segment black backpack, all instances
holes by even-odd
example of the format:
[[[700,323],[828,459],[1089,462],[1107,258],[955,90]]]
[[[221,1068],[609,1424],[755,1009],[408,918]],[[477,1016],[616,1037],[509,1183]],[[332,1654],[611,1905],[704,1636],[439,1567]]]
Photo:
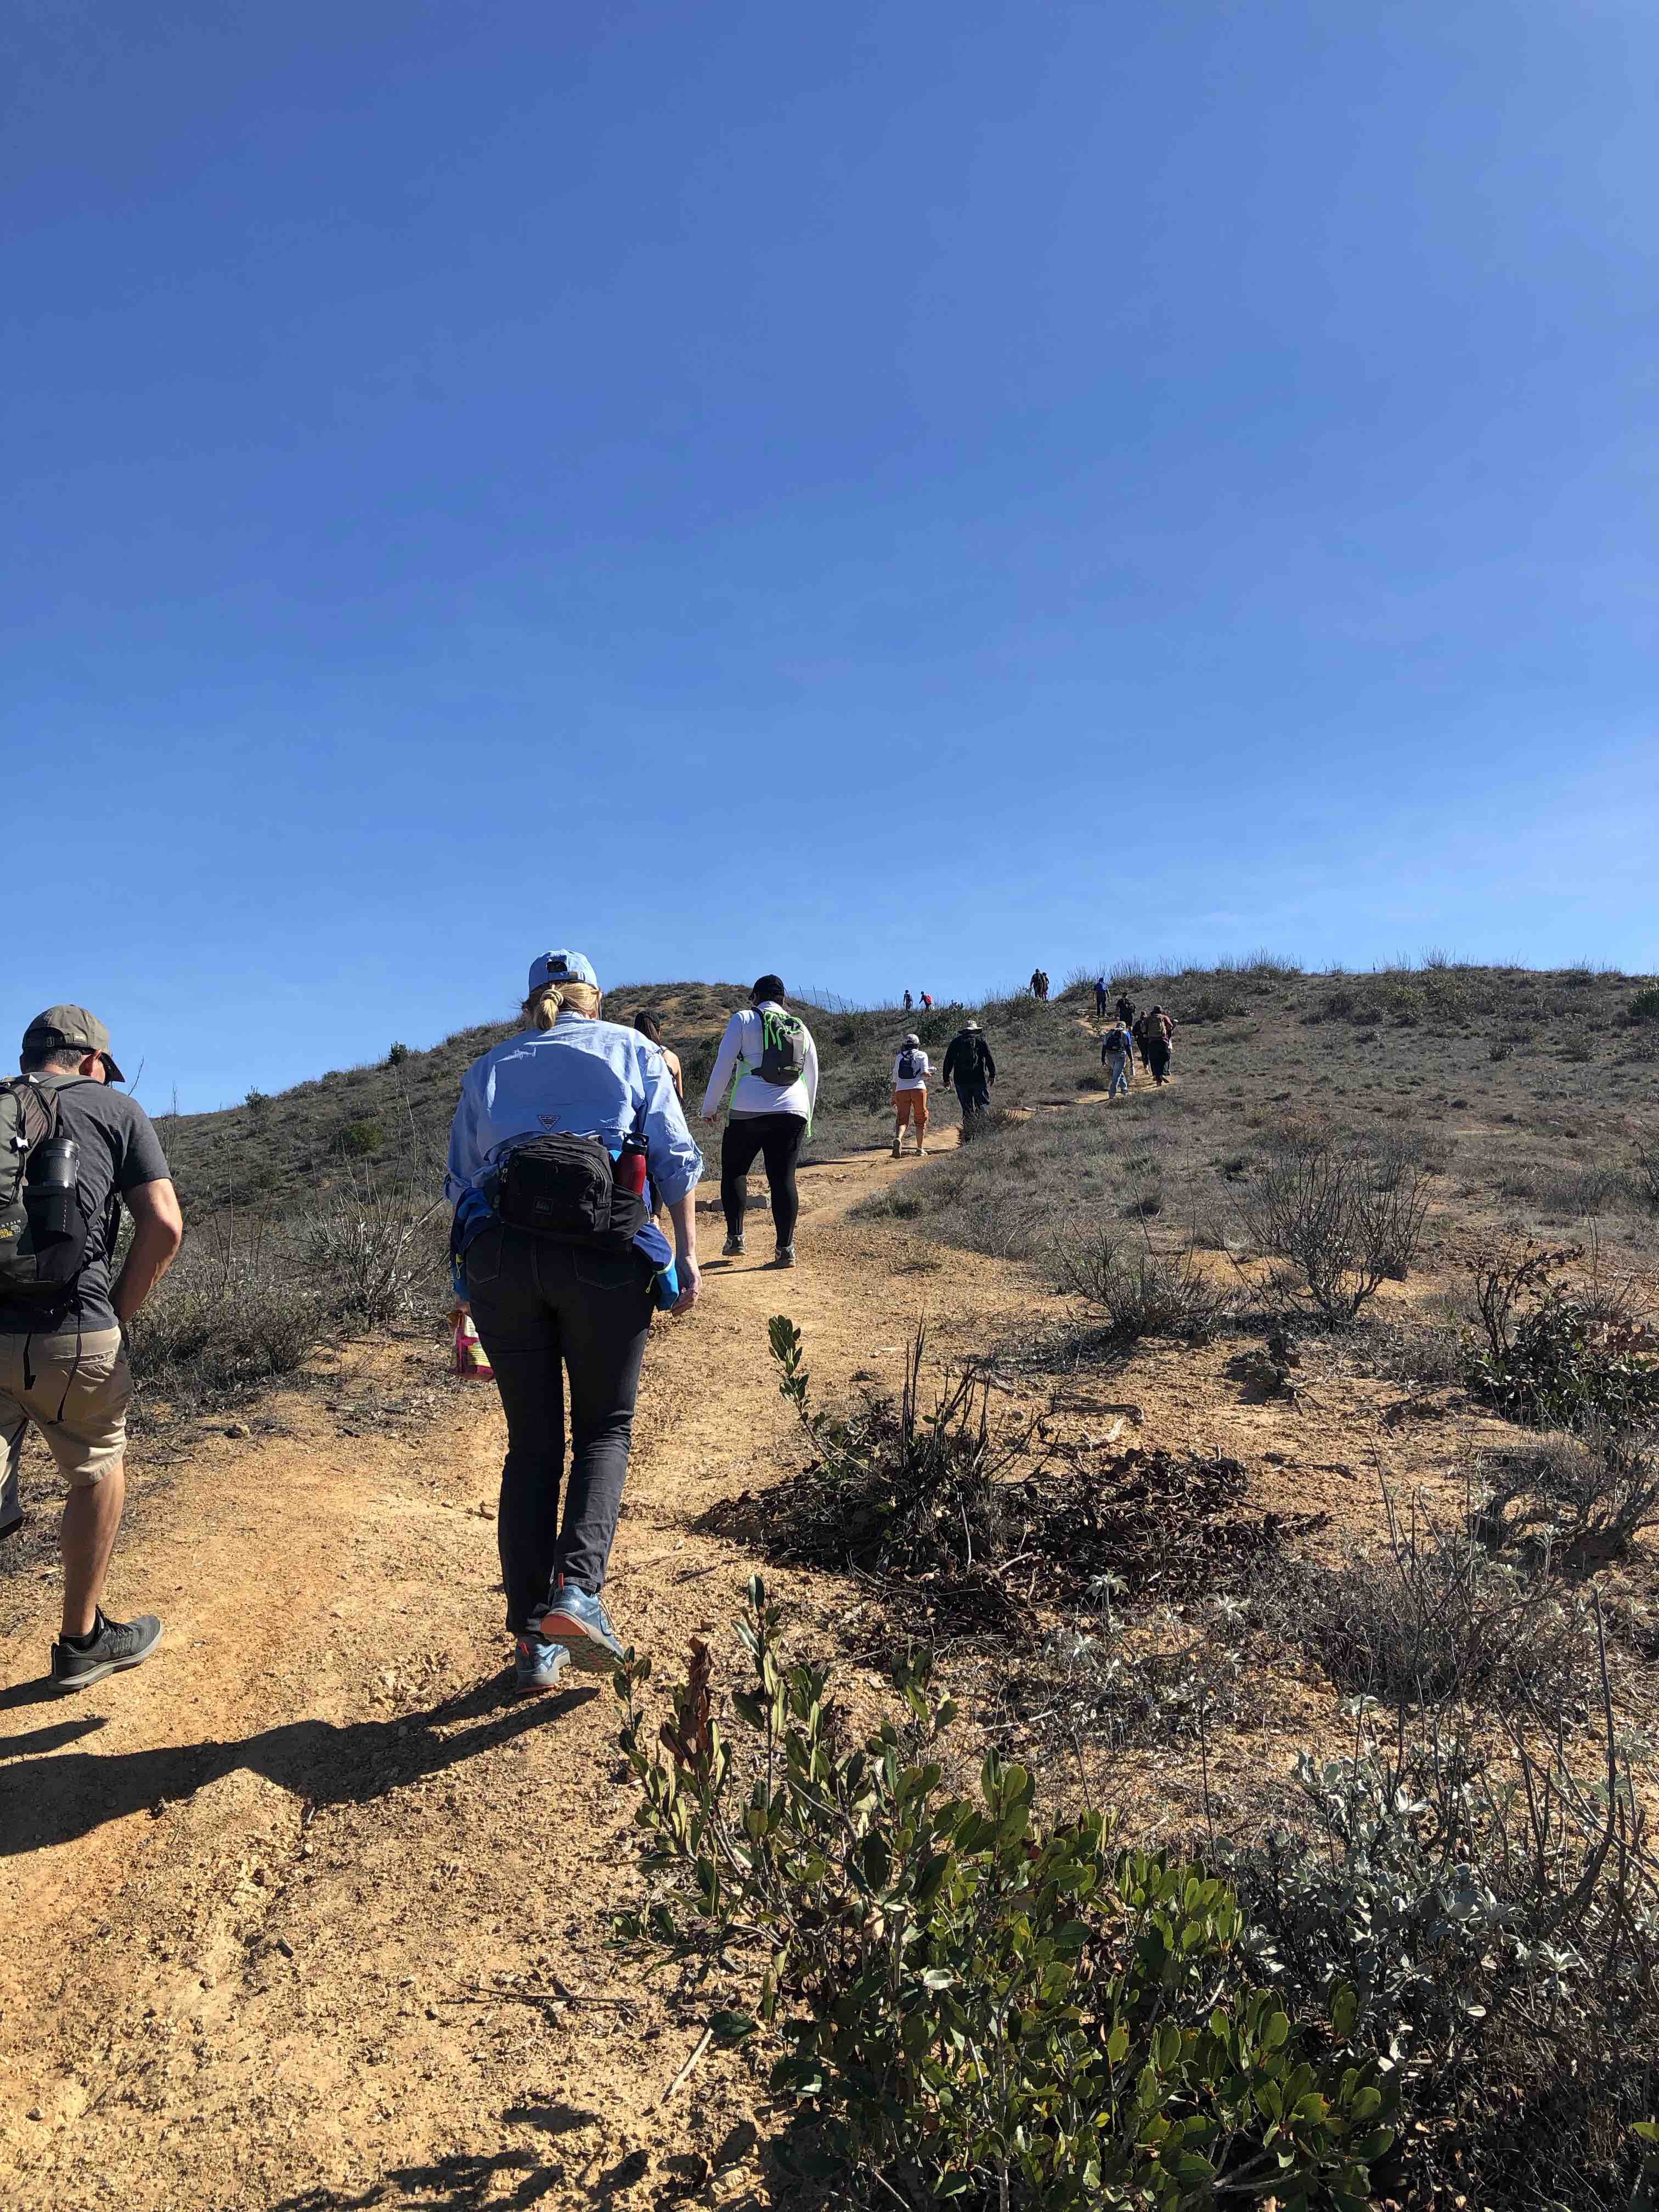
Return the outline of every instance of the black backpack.
[[[802,1042],[805,1034],[804,1024],[792,1014],[769,1008],[761,1012],[763,1031],[763,1054],[756,1073],[764,1082],[785,1089],[801,1079],[805,1065]]]
[[[898,1062],[898,1072],[901,1080],[912,1083],[922,1075],[924,1055],[915,1049],[907,1049],[901,1054]]]
[[[86,1263],[90,1226],[82,1205],[73,1171],[75,1140],[60,1132],[58,1087],[44,1088],[28,1075],[0,1080],[0,1304],[46,1320],[70,1305],[76,1280]],[[49,1184],[41,1172],[57,1164],[65,1170],[64,1181]],[[60,1146],[69,1157],[59,1163],[52,1157]]]
[[[592,1244],[611,1250],[626,1250],[648,1217],[645,1196],[617,1188],[611,1152],[599,1138],[560,1133],[537,1138],[510,1153],[501,1172],[495,1209],[502,1223],[555,1242]]]

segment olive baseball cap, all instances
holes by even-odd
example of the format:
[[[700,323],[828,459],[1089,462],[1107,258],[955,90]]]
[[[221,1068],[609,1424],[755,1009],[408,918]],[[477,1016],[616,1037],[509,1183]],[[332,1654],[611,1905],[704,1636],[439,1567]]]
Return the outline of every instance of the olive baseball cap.
[[[32,1020],[24,1034],[21,1048],[26,1054],[66,1048],[100,1054],[110,1080],[119,1083],[126,1079],[112,1055],[110,1035],[105,1025],[85,1007],[64,1003],[48,1008]]]

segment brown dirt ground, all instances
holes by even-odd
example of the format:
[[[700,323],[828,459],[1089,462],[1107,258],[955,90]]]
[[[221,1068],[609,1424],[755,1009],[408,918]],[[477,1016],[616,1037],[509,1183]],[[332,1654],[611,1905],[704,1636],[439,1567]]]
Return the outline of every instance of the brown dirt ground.
[[[34,1565],[15,1587],[0,1699],[0,2203],[33,2207],[236,2208],[337,2212],[352,2206],[770,2204],[763,2053],[712,2050],[671,2102],[664,2094],[729,1988],[676,1984],[606,1950],[610,1915],[638,1898],[629,1790],[609,1686],[520,1703],[505,1695],[492,1511],[503,1431],[493,1392],[442,1384],[446,1346],[386,1340],[339,1354],[339,1395],[295,1390],[270,1402],[279,1436],[208,1438],[162,1477],[135,1454],[135,1511],[115,1557],[112,1605],[163,1613],[167,1638],[151,1665],[68,1700],[39,1680],[57,1612],[56,1570]],[[656,1330],[609,1595],[620,1626],[672,1678],[693,1633],[726,1631],[751,1560],[693,1525],[712,1503],[775,1480],[798,1451],[763,1350],[766,1317],[787,1310],[804,1328],[816,1385],[832,1396],[861,1372],[896,1383],[910,1328],[926,1312],[939,1357],[977,1349],[1054,1301],[1029,1271],[845,1216],[878,1179],[905,1172],[879,1150],[806,1170],[798,1271],[713,1261],[698,1314]],[[1430,1402],[1398,1419],[1401,1389],[1332,1370],[1309,1377],[1299,1408],[1251,1390],[1227,1346],[1144,1350],[1130,1373],[1067,1378],[1055,1416],[1098,1428],[1132,1400],[1149,1442],[1219,1447],[1246,1461],[1261,1508],[1334,1513],[1330,1534],[1378,1528],[1375,1469],[1434,1484],[1478,1421]],[[1269,1724],[1212,1747],[1212,1813],[1255,1818],[1282,1781],[1294,1746],[1335,1724],[1329,1691],[1286,1679]],[[1145,1831],[1190,1829],[1202,1809],[1194,1758],[1164,1753],[1108,1781]],[[771,1574],[802,1639],[842,1628],[860,1595],[830,1576]],[[363,1418],[361,1408],[413,1382],[425,1409],[403,1426]],[[844,1672],[857,1700],[876,1680],[854,1660]]]

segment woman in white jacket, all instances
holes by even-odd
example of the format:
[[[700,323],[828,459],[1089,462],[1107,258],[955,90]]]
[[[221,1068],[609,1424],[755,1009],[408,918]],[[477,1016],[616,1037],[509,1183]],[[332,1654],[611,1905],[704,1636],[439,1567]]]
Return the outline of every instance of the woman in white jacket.
[[[907,1032],[894,1065],[892,1082],[895,1122],[892,1158],[902,1158],[903,1133],[908,1126],[915,1128],[917,1154],[924,1152],[927,1119],[927,1081],[933,1072],[928,1056],[921,1048],[917,1034]]]

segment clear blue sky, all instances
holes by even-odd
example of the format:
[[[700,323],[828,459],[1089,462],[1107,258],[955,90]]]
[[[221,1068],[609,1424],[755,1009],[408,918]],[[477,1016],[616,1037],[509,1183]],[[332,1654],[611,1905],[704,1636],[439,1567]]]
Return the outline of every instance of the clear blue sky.
[[[11,903],[0,1028],[65,997],[102,1012],[148,1104],[210,1105],[497,1014],[549,943],[586,948],[608,979],[782,973],[861,997],[957,991],[1095,957],[1273,948],[1361,965],[1407,950],[1656,967],[1658,18],[1645,0],[1401,3],[842,0],[836,7],[526,1],[13,1],[0,35],[5,207],[3,720]]]

